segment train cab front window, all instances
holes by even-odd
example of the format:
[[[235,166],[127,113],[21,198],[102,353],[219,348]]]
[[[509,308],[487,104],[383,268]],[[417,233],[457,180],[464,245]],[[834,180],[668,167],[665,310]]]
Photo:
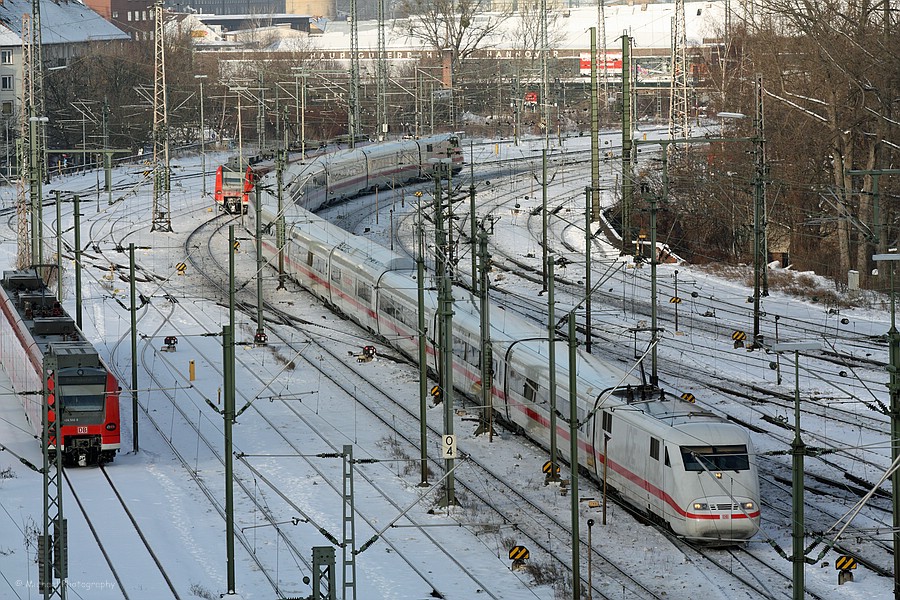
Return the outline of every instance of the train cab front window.
[[[706,471],[743,471],[749,469],[749,459],[746,445],[731,445],[727,446],[681,446],[681,453],[684,464],[685,471],[701,472]]]
[[[64,410],[72,412],[94,412],[104,410],[106,373],[103,369],[84,370],[79,374],[74,372],[70,375],[61,372],[58,377],[58,382]]]

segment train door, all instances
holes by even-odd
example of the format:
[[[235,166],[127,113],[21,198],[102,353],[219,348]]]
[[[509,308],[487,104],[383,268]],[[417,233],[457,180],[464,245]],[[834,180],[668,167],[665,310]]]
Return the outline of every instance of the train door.
[[[606,457],[608,453],[612,453],[612,449],[614,445],[613,436],[613,413],[607,410],[601,410],[593,417],[591,434],[593,453],[596,458],[592,467],[592,469],[597,478],[601,480],[607,477],[607,485],[614,485],[610,482],[614,477],[614,470],[607,461]]]

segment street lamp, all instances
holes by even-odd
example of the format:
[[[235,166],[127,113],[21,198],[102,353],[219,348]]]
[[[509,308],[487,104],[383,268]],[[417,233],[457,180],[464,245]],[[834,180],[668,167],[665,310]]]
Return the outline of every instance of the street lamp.
[[[793,540],[793,600],[804,600],[804,575],[805,561],[803,525],[804,521],[804,507],[803,503],[804,485],[804,460],[806,449],[800,434],[799,355],[800,351],[810,351],[820,349],[820,344],[812,342],[786,342],[773,344],[768,348],[775,352],[793,352],[795,361],[795,435],[791,445],[793,460],[792,466],[793,472],[792,506]]]
[[[205,132],[204,109],[203,80],[207,78],[207,75],[194,75],[194,78],[199,81],[200,99],[200,126],[201,148],[202,192],[203,197],[206,197],[207,193],[206,186],[206,168],[205,145]]]
[[[890,279],[891,325],[888,332],[889,354],[889,361],[887,368],[889,375],[888,389],[890,398],[891,444],[892,461],[896,462],[900,453],[900,447],[897,442],[900,438],[900,376],[900,334],[896,328],[894,282],[894,263],[900,259],[900,254],[896,253],[872,255],[873,262],[890,262]],[[900,471],[894,469],[891,475],[892,496],[894,559],[894,598],[900,598],[900,580],[897,576],[900,572],[900,524]]]

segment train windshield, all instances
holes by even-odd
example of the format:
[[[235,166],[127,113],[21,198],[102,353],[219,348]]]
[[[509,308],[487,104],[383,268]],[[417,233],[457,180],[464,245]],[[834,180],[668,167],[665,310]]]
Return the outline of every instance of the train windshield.
[[[61,372],[58,377],[58,384],[60,388],[62,401],[65,410],[73,412],[82,412],[99,411],[104,409],[106,377],[106,371],[101,369],[82,369],[78,370],[72,369],[72,373]],[[80,375],[77,371],[81,371]]]
[[[749,469],[749,459],[746,445],[730,445],[728,446],[687,446],[681,447],[681,453],[686,471],[741,471]]]
[[[223,185],[234,188],[239,188],[243,185],[244,181],[244,174],[239,171],[231,171],[223,170]]]

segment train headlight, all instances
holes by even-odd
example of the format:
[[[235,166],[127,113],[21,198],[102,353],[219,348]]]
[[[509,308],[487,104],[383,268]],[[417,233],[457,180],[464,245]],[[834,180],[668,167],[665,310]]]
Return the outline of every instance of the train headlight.
[[[745,502],[741,505],[744,510],[752,510],[756,507],[755,506],[754,502],[750,501],[752,502]]]
[[[708,510],[708,504],[706,503],[695,502],[693,505],[693,509],[696,510]]]
[[[112,431],[116,430],[116,424],[111,422],[106,425],[105,428],[108,431]]]

